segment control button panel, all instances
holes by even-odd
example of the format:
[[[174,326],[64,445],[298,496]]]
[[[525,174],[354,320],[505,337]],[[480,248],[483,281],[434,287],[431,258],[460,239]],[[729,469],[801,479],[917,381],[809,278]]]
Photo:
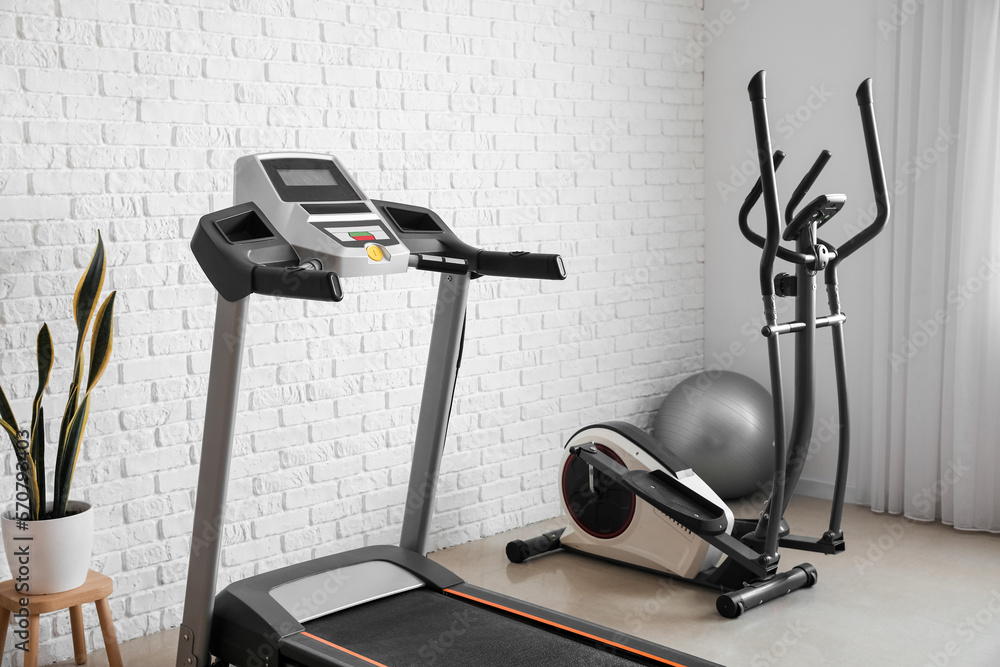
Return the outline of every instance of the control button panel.
[[[400,242],[376,219],[369,219],[359,222],[350,221],[318,222],[311,218],[310,223],[332,238],[344,247],[364,247],[366,243],[377,242],[383,245],[394,245]]]

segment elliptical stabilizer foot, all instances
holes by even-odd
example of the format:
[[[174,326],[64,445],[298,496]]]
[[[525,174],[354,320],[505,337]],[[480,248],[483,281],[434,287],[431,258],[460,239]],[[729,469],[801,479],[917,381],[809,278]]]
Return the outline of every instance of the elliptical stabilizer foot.
[[[805,563],[768,579],[752,583],[742,589],[724,593],[717,598],[716,605],[717,611],[725,618],[737,618],[745,611],[755,608],[767,602],[786,595],[799,589],[813,586],[816,582],[818,577],[817,571],[811,564]]]

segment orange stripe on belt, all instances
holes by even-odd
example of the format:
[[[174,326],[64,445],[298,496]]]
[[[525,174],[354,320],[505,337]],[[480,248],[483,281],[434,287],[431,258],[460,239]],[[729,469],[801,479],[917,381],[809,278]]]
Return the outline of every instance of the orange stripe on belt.
[[[452,589],[444,589],[444,592],[517,615],[567,632],[594,640],[606,645],[621,649],[629,653],[647,658],[672,667],[686,667],[680,663],[674,662],[628,646],[545,619],[540,617],[529,614]]]
[[[376,661],[338,645],[304,631],[301,634],[314,640],[367,662],[377,667],[388,667],[382,663]]]

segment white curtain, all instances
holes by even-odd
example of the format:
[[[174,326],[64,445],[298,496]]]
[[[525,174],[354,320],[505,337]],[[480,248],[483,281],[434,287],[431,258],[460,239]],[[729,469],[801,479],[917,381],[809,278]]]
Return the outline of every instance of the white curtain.
[[[873,344],[886,353],[886,364],[875,364],[871,477],[872,508],[923,520],[940,520],[961,529],[1000,531],[1000,42],[1000,3],[995,0],[930,0],[925,3],[887,3],[880,9],[881,55],[880,72],[890,80],[891,100],[876,99],[877,105],[889,104],[880,115],[893,210],[889,225],[891,251],[878,282],[883,287]]]

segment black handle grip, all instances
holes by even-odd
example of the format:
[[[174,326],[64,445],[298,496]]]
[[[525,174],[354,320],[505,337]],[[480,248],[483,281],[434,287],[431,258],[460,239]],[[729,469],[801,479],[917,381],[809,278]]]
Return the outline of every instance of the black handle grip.
[[[790,224],[795,217],[795,210],[813,185],[821,172],[832,156],[828,150],[823,150],[819,155],[810,169],[801,181],[794,192],[786,207],[785,216],[785,220],[786,224]]]
[[[748,218],[750,211],[754,208],[758,201],[762,192],[762,186],[760,177],[759,176],[754,185],[742,204],[739,214],[739,227],[745,238],[758,247],[763,248],[765,243],[765,239],[750,228]],[[785,153],[780,150],[776,150],[773,155],[773,162],[775,171],[779,168],[785,157]]]
[[[562,280],[566,278],[566,273],[563,261],[560,255],[556,254],[532,253],[523,251],[503,252],[480,250],[477,256],[476,272],[485,275],[532,279],[557,280]]]
[[[746,198],[739,212],[739,227],[745,238],[758,247],[763,249],[766,241],[763,237],[750,228],[748,218],[749,214],[759,199],[762,191],[761,181],[759,177]],[[777,249],[777,257],[792,263],[808,264],[814,260],[814,256],[796,252],[779,245]],[[776,150],[773,155],[773,163],[776,172],[786,155],[782,150]]]
[[[344,297],[338,275],[331,271],[325,271],[300,267],[284,267],[260,265],[254,267],[252,274],[253,292],[258,294],[312,300],[340,302]]]
[[[768,240],[751,229],[747,217],[758,201],[764,189],[762,177],[758,178],[744,202],[739,213],[739,227],[745,238],[758,247],[765,250],[761,262],[761,274],[762,292],[766,295],[763,282],[768,273],[773,273],[774,256],[792,263],[803,264],[811,263],[814,259],[812,255],[796,252],[782,246],[777,242],[770,246]],[[758,114],[762,115],[765,125],[763,129],[764,138],[769,146],[769,139],[766,124],[766,115],[764,89],[764,71],[760,71],[753,79],[749,87],[751,100],[754,107],[755,134],[759,144],[762,139],[760,129],[757,125]],[[785,158],[785,152],[776,149],[772,156],[771,180],[774,181],[774,174]],[[768,255],[773,252],[773,256],[768,261]],[[761,174],[765,173],[762,167]],[[772,231],[768,226],[768,232]]]
[[[760,173],[761,190],[765,206],[766,226],[765,241],[759,267],[759,277],[762,297],[774,297],[773,274],[773,266],[780,246],[781,216],[777,190],[765,96],[765,71],[761,70],[752,79],[748,87],[751,104]]]
[[[856,92],[856,96],[859,106],[873,104],[873,90],[872,79],[868,78],[862,82]]]
[[[752,78],[748,86],[748,91],[751,102],[766,99],[765,86],[765,78],[766,72],[763,70],[759,70]]]
[[[762,192],[762,186],[760,177],[759,176],[750,192],[745,199],[743,206],[745,210],[741,210],[741,218],[745,216],[756,204],[759,199]],[[775,150],[773,156],[773,161],[775,172],[780,167],[786,155],[782,150]]]
[[[565,529],[561,528],[527,540],[515,540],[508,543],[505,550],[509,561],[513,563],[521,563],[531,557],[552,551],[561,548],[560,538]]]
[[[861,83],[856,94],[860,112],[866,148],[877,211],[875,220],[869,225],[839,247],[837,251],[837,256],[827,268],[827,282],[835,282],[836,270],[840,263],[881,232],[887,222],[890,212],[890,207],[873,104],[872,81],[870,77]]]

